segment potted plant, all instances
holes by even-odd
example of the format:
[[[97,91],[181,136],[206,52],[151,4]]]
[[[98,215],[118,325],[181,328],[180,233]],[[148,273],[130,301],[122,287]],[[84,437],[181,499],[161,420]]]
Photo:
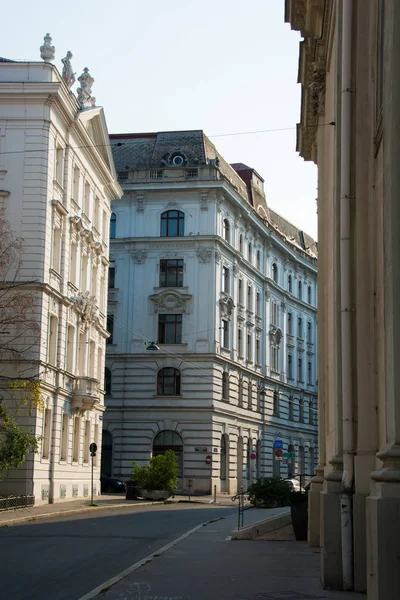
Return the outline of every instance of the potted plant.
[[[291,520],[296,540],[301,541],[307,541],[308,527],[308,493],[302,491],[290,492]]]
[[[141,467],[133,460],[132,477],[138,488],[138,495],[145,498],[152,499],[166,499],[174,494],[179,484],[178,478],[179,468],[179,463],[178,458],[173,450],[168,450],[163,454],[158,455],[151,458],[149,464]]]
[[[268,508],[272,508],[280,506],[287,506],[289,503],[290,488],[288,484],[279,477],[260,477],[255,483],[251,484],[248,488],[249,499],[252,504],[258,506],[262,505]]]

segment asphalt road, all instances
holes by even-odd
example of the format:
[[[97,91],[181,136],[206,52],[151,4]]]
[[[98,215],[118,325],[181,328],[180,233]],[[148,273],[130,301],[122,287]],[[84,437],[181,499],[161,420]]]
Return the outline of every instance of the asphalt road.
[[[95,517],[87,513],[0,528],[0,597],[9,600],[76,600],[111,577],[175,539],[198,524],[234,513],[233,508],[181,504],[105,510],[96,512]]]

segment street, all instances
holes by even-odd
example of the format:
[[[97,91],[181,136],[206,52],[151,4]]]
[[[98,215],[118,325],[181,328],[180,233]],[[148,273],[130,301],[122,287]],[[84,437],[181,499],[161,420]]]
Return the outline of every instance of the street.
[[[0,529],[1,597],[14,600],[77,600],[89,591],[141,559],[170,542],[197,525],[235,513],[235,509],[203,505],[189,505],[181,504],[125,508],[98,511],[94,517],[88,513],[51,519],[39,523],[31,522]]]

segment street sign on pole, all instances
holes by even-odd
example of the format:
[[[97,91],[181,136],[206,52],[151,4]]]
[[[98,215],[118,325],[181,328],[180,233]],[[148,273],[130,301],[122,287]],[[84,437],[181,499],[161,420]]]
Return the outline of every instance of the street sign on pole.
[[[273,448],[275,449],[276,448],[283,449],[283,440],[277,439],[274,442]]]
[[[91,459],[91,505],[93,505],[93,483],[94,457],[96,456],[97,448],[97,444],[95,443],[91,443],[89,447]]]
[[[287,459],[294,459],[295,457],[295,453],[293,452],[284,452],[283,455],[284,458]]]
[[[283,457],[283,450],[280,448],[276,448],[275,447],[274,452],[275,457],[280,459],[281,461]]]

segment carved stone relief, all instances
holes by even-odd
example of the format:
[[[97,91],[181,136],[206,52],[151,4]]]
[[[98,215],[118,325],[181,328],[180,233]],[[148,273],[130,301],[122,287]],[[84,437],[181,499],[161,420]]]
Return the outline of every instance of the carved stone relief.
[[[147,256],[147,252],[142,250],[132,251],[132,257],[135,264],[143,264],[145,261]]]
[[[206,263],[210,262],[212,255],[212,251],[211,249],[207,249],[203,248],[205,249],[200,249],[196,252],[198,259],[199,263]]]

